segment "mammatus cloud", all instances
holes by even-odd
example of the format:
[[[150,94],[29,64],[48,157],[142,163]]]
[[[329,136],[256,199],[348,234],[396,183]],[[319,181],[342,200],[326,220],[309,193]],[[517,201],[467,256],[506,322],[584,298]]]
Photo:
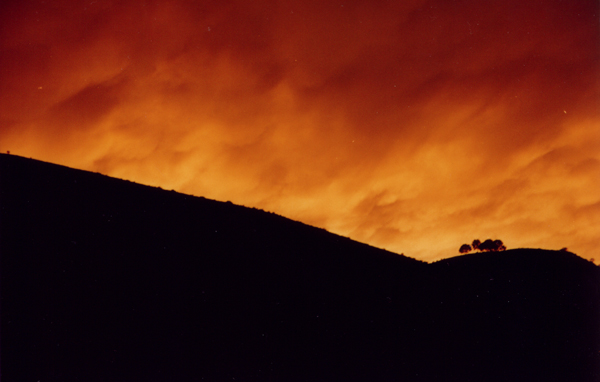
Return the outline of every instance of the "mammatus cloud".
[[[585,257],[597,257],[600,172],[600,95],[598,2],[475,2],[411,1],[398,5],[385,2],[314,2],[298,1],[260,2],[89,2],[65,1],[48,3],[11,2],[0,5],[0,150],[195,194],[270,210],[371,244],[427,260],[458,254],[458,246],[472,238],[501,238],[508,247],[567,248]]]

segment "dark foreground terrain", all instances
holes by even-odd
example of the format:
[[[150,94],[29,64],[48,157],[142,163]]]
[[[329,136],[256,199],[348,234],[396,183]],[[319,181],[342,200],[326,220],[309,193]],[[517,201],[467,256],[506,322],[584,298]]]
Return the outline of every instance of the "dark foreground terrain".
[[[378,249],[267,212],[167,191],[20,157],[0,154],[1,381],[146,381],[600,381],[600,268],[572,253],[532,249],[466,255],[429,264]]]

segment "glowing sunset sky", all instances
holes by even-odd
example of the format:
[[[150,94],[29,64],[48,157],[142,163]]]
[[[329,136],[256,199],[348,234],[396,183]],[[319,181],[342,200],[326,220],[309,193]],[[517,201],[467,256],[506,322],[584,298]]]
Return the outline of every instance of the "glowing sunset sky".
[[[268,210],[382,248],[427,261],[457,255],[459,246],[474,239],[501,239],[509,247],[567,248],[583,257],[600,259],[600,20],[599,1],[518,0],[486,1],[304,1],[8,1],[0,3],[0,150],[200,196]]]

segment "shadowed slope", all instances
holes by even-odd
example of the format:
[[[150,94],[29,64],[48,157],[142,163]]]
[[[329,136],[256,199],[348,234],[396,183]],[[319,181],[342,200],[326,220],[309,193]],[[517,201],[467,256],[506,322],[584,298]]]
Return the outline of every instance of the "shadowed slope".
[[[6,155],[1,157],[3,340],[5,371],[5,376],[25,376],[35,379],[69,380],[78,376],[153,380],[215,378],[253,378],[300,377],[349,373],[359,374],[372,362],[380,364],[400,357],[398,346],[388,329],[400,323],[414,327],[415,316],[399,310],[419,303],[413,289],[425,272],[427,264],[381,250],[270,213],[161,190],[82,171]]]
[[[587,261],[565,252],[520,249],[498,253],[467,255],[428,264],[378,249],[267,212],[180,194],[51,164],[0,154],[0,227],[2,318],[2,378],[7,381],[37,380],[46,381],[162,381],[235,380],[258,381],[398,381],[514,381],[518,380],[595,381],[599,375],[600,270]]]
[[[445,373],[463,373],[467,367],[475,380],[498,381],[573,380],[590,382],[600,376],[600,269],[588,261],[568,252],[533,249],[516,249],[503,252],[478,253],[455,257],[430,264],[441,286],[436,289],[439,316],[444,318],[439,323],[439,330],[446,333],[438,344],[449,357],[443,359]]]

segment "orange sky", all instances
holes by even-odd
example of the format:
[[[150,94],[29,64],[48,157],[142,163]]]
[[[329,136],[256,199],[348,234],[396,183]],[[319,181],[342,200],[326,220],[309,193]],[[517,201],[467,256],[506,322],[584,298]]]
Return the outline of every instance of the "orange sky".
[[[428,261],[458,255],[459,246],[474,239],[501,239],[509,247],[568,248],[583,257],[600,259],[600,15],[598,1],[519,0],[463,1],[304,1],[126,1],[9,1],[0,2],[0,150],[196,195],[267,210],[379,247]]]

